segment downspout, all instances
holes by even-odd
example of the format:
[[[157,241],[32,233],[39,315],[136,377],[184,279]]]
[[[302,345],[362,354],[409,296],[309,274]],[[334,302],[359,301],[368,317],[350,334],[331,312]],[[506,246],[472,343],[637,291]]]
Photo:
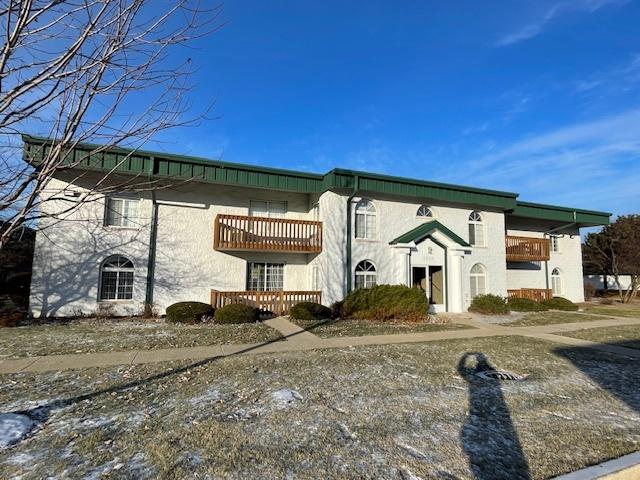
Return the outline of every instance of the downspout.
[[[359,176],[354,174],[354,183],[352,192],[347,200],[347,234],[345,256],[346,254],[346,294],[350,293],[352,289],[352,260],[351,256],[352,248],[352,220],[351,222],[352,214],[351,204],[359,189]]]
[[[546,237],[553,233],[567,228],[572,227],[577,225],[577,212],[573,210],[573,221],[569,223],[560,226],[544,232],[544,237]],[[549,290],[549,283],[548,264],[548,260],[545,260],[545,281],[546,289]]]
[[[152,211],[150,228],[149,247],[146,284],[145,301],[145,308],[151,308],[154,302],[154,289],[155,267],[157,235],[158,213],[158,206],[155,189],[151,189]],[[151,170],[148,175],[150,182],[152,181],[155,168],[155,157],[151,157]]]

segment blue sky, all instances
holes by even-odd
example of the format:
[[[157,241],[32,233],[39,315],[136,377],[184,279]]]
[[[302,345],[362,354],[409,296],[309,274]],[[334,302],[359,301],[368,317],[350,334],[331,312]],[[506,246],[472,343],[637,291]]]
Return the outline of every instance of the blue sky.
[[[360,2],[260,1],[234,0],[224,4],[223,28],[187,53],[195,62],[193,101],[196,106],[216,101],[213,117],[196,126],[163,133],[160,149],[238,162],[323,172],[335,166],[520,192],[521,199],[623,213],[640,212],[640,1],[621,0],[405,2],[373,1]]]

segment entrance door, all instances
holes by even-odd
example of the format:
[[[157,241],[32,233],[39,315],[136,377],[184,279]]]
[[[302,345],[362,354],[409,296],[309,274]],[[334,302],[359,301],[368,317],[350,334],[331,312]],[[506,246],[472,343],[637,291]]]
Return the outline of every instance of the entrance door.
[[[428,287],[426,278],[427,276],[426,267],[412,267],[412,285],[414,288],[418,288],[425,292],[426,292]]]
[[[444,287],[443,266],[429,266],[429,288],[430,304],[434,304],[439,305],[444,304]]]

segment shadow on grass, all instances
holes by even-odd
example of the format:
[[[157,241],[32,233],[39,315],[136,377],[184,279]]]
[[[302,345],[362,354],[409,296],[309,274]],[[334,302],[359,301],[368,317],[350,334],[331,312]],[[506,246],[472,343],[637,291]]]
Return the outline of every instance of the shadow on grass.
[[[503,396],[500,380],[480,378],[477,373],[495,369],[482,352],[468,352],[458,362],[458,371],[461,377],[467,381],[469,390],[469,411],[460,435],[461,444],[468,458],[471,470],[477,480],[512,479],[530,480],[531,476],[529,467],[507,405]]]
[[[125,383],[63,399],[55,400],[28,410],[22,410],[10,412],[0,412],[0,414],[7,413],[25,415],[29,417],[41,426],[45,423],[54,411],[64,408],[72,406],[81,402],[93,400],[100,396],[123,392],[133,388],[147,385],[151,383],[184,373],[192,369],[212,364],[222,359],[245,354],[271,344],[280,342],[287,339],[303,333],[305,330],[287,335],[284,335],[276,339],[266,341],[229,354],[213,356],[205,359],[190,363],[184,366],[167,370],[139,379]]]
[[[552,350],[555,354],[568,360],[583,374],[599,386],[635,410],[640,412],[640,360],[636,358],[626,357],[622,354],[617,354],[597,351],[588,347],[559,347]],[[631,342],[625,341],[603,344],[618,347],[627,347]],[[636,347],[640,340],[635,342]],[[607,361],[602,361],[604,356]]]

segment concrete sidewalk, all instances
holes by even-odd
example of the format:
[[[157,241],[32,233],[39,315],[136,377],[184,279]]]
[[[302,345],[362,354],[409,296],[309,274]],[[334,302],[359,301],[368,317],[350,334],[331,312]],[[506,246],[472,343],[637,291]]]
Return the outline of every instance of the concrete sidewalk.
[[[593,342],[555,334],[589,328],[598,328],[623,325],[640,325],[640,319],[625,317],[609,317],[593,321],[525,327],[512,327],[466,319],[461,319],[455,323],[465,324],[475,328],[471,329],[386,335],[377,335],[350,337],[320,338],[292,323],[282,316],[264,322],[279,331],[285,336],[286,340],[254,344],[212,345],[214,346],[98,353],[41,356],[16,359],[0,360],[0,374],[55,371],[83,368],[151,363],[180,360],[199,360],[236,355],[286,352],[319,349],[344,348],[367,345],[383,345],[427,342],[454,339],[482,338],[494,336],[521,336],[541,339],[567,345],[586,347],[635,359],[640,359],[640,350]]]

